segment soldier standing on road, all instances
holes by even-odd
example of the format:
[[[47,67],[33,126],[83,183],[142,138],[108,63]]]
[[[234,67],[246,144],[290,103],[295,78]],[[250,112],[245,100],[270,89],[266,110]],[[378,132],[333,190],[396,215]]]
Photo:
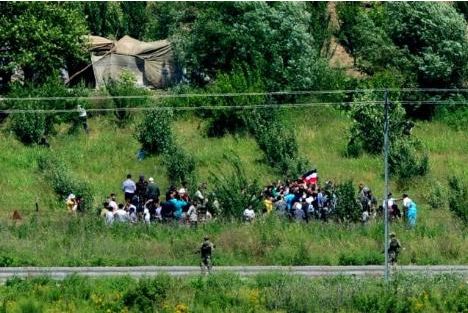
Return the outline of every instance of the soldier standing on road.
[[[401,247],[400,241],[396,238],[396,235],[393,231],[390,235],[390,239],[388,249],[389,261],[392,266],[396,265],[397,264],[397,260]]]
[[[206,274],[206,271],[211,272],[212,266],[212,262],[211,258],[214,247],[213,243],[210,241],[208,236],[205,236],[202,244],[200,248],[201,259],[201,263],[200,263],[202,274]]]

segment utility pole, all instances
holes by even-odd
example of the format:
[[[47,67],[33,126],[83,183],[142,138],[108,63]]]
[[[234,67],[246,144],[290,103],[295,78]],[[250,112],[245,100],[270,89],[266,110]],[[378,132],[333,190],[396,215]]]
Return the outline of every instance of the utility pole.
[[[388,245],[388,181],[389,177],[388,168],[389,139],[389,111],[388,92],[386,88],[384,96],[385,97],[384,104],[384,166],[385,183],[384,190],[384,228],[384,232],[385,262],[385,273],[384,271],[385,282],[388,282],[389,278],[389,268]]]

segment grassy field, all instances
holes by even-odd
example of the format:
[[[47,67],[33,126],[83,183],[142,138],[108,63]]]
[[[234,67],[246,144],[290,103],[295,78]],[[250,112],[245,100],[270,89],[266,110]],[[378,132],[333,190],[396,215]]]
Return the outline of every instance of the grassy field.
[[[2,265],[45,265],[156,264],[196,264],[196,257],[192,252],[206,232],[218,243],[217,264],[378,264],[382,262],[382,226],[377,222],[367,227],[314,223],[307,225],[292,224],[270,219],[251,225],[214,223],[196,231],[181,228],[153,226],[148,229],[142,225],[106,227],[92,214],[83,218],[75,219],[67,215],[63,200],[58,200],[51,187],[37,168],[36,158],[45,148],[25,147],[14,138],[4,124],[0,137],[0,191],[0,232],[4,239],[0,243]],[[402,254],[401,263],[434,264],[468,264],[468,242],[465,230],[446,208],[430,209],[426,200],[432,184],[438,180],[445,186],[447,177],[453,173],[467,178],[468,149],[466,133],[453,130],[438,122],[418,122],[414,131],[430,152],[431,174],[401,186],[392,181],[392,190],[397,196],[406,190],[417,202],[419,210],[418,225],[415,231],[408,231],[401,225],[393,226],[406,249]],[[91,134],[68,135],[65,124],[51,140],[51,153],[62,156],[74,174],[90,183],[95,193],[96,207],[110,192],[116,192],[122,200],[120,185],[126,174],[153,176],[163,190],[167,187],[166,173],[159,157],[149,157],[142,161],[135,159],[139,145],[134,136],[134,123],[123,129],[116,128],[109,115],[90,118]],[[311,108],[284,111],[283,118],[296,128],[301,153],[317,166],[322,180],[330,179],[340,181],[353,178],[356,184],[362,181],[372,188],[379,199],[383,194],[382,163],[380,157],[367,155],[354,159],[343,157],[350,120],[344,113],[328,108]],[[196,117],[184,115],[174,121],[173,125],[177,138],[181,145],[195,156],[199,181],[209,181],[210,171],[227,169],[222,154],[232,150],[240,156],[248,176],[259,180],[265,184],[282,176],[263,163],[263,155],[252,138],[238,135],[229,135],[222,138],[207,138],[204,134],[204,122]],[[23,220],[15,224],[10,218],[14,209],[23,214]],[[38,216],[34,214],[36,200],[40,209]]]
[[[76,276],[72,276],[59,283],[46,278],[38,278],[25,280],[13,279],[0,288],[0,312],[165,312],[169,313],[206,312],[396,312],[467,312],[468,288],[467,284],[461,277],[451,276],[422,277],[418,276],[398,276],[386,286],[380,278],[360,278],[340,277],[312,279],[302,277],[277,274],[260,275],[253,277],[243,278],[232,274],[220,273],[206,277],[172,278],[168,276],[161,276],[151,279],[143,279],[139,281],[126,277],[106,278],[93,280]]]

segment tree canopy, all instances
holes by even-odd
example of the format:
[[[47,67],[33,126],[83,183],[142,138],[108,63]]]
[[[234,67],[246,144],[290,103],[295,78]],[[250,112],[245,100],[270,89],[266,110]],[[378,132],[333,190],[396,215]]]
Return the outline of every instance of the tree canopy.
[[[0,55],[2,62],[0,62],[0,70],[9,73],[16,69],[24,71],[25,81],[43,82],[55,71],[66,66],[67,60],[83,59],[85,50],[84,37],[87,33],[87,29],[83,16],[74,6],[63,3],[35,2],[1,2],[0,7],[0,42],[2,43]]]

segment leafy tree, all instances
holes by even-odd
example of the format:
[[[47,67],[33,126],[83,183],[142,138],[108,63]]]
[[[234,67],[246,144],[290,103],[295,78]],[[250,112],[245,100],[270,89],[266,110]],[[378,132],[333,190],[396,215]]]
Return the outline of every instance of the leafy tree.
[[[131,107],[145,107],[149,102],[147,96],[149,91],[135,86],[136,80],[131,72],[123,71],[119,80],[110,80],[106,82],[106,90],[112,97],[127,96],[137,96],[137,98],[113,98],[114,107],[118,109],[114,113],[117,120],[117,124],[122,127],[131,119],[132,115],[127,109]]]
[[[384,69],[393,68],[404,74],[408,83],[415,82],[421,87],[461,86],[467,77],[468,67],[466,60],[468,56],[467,24],[465,19],[450,4],[441,2],[389,2],[372,4],[370,8],[363,8],[358,4],[340,3],[337,10],[341,23],[339,37],[341,42],[355,58],[358,68],[369,74],[373,74]]]
[[[383,152],[384,116],[384,105],[381,103],[375,103],[375,101],[382,101],[377,94],[371,93],[366,93],[356,98],[350,108],[350,114],[354,121],[350,131],[350,139],[348,145],[348,154],[353,155],[357,154],[362,150],[373,154],[377,154]],[[404,110],[398,102],[391,104],[389,112],[390,129],[391,129],[389,140],[392,142],[403,136],[405,129],[405,114]]]
[[[186,151],[185,151],[183,147],[179,145],[171,145],[165,155],[164,162],[166,166],[167,174],[170,183],[174,185],[179,185],[184,182],[188,182],[190,186],[195,186],[196,182],[195,171],[196,167],[196,163],[194,157]]]
[[[171,126],[171,122],[173,115],[172,111],[160,110],[162,111],[152,111],[147,114],[141,124],[137,127],[136,136],[142,146],[143,150],[149,153],[160,154],[169,151],[174,141]]]
[[[1,2],[0,7],[0,41],[2,45],[1,58],[6,62],[0,62],[1,70],[10,72],[16,69],[23,69],[26,82],[43,82],[56,70],[66,67],[67,60],[83,59],[86,54],[84,41],[87,30],[83,16],[77,9],[64,3],[34,2]]]
[[[256,180],[250,181],[245,174],[244,168],[238,156],[234,154],[224,155],[224,157],[229,164],[231,169],[228,171],[219,169],[215,172],[211,172],[211,181],[214,188],[214,192],[219,202],[222,209],[221,216],[229,219],[231,218],[238,219],[242,218],[242,213],[248,206],[252,206],[254,210],[259,208],[259,201],[257,194],[259,190],[259,186]]]
[[[461,178],[456,176],[449,177],[449,207],[452,212],[466,225],[468,225],[468,186]]]
[[[354,181],[350,180],[343,183],[337,185],[335,192],[337,199],[334,214],[335,218],[339,221],[344,222],[357,222],[360,220],[362,213],[362,208],[356,196],[356,191],[355,191],[353,182]]]
[[[289,87],[299,89],[320,88],[327,82],[328,68],[326,62],[320,58],[314,37],[309,31],[311,18],[303,3],[287,3],[283,2],[271,4],[256,2],[231,2],[229,3],[206,3],[200,4],[194,21],[187,27],[181,27],[172,36],[180,62],[185,66],[193,81],[203,84],[215,77],[218,72],[229,72],[238,64],[245,64],[250,68],[256,68],[266,80],[266,87],[270,90],[277,90]]]
[[[11,129],[15,134],[19,140],[25,144],[37,144],[41,142],[44,137],[54,133],[54,127],[57,123],[64,122],[68,122],[77,123],[78,112],[55,114],[45,113],[25,112],[11,115]],[[11,85],[11,89],[8,95],[9,98],[48,97],[63,97],[86,96],[88,92],[83,88],[67,89],[57,76],[50,76],[44,83],[39,85],[30,83],[23,85],[16,83]],[[33,101],[25,99],[18,101],[8,101],[7,106],[14,109],[31,110],[60,109],[76,109],[77,105],[81,104],[84,108],[87,104],[80,100],[49,100]]]
[[[109,2],[98,1],[94,2],[81,2],[81,9],[85,17],[89,29],[92,35],[95,35],[107,37],[117,38],[121,37],[124,32],[123,27],[123,12],[119,2]]]

